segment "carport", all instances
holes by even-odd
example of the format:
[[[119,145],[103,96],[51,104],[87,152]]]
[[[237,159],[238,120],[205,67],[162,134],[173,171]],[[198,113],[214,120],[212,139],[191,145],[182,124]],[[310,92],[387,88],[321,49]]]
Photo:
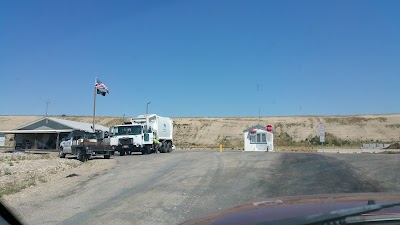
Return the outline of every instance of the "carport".
[[[69,134],[73,129],[67,129],[63,130],[16,130],[5,133],[14,134],[15,136],[15,148],[17,149],[21,148],[22,149],[54,149],[58,150],[58,145],[61,139]]]
[[[47,118],[45,117],[25,125],[14,130],[6,131],[1,131],[2,133],[9,134],[14,134],[15,144],[15,149],[54,149],[58,150],[59,144],[61,139],[65,137],[74,130],[79,130],[92,131],[92,126],[90,123],[86,123],[67,120],[56,118]],[[100,125],[96,125],[96,130],[108,131],[109,128]]]

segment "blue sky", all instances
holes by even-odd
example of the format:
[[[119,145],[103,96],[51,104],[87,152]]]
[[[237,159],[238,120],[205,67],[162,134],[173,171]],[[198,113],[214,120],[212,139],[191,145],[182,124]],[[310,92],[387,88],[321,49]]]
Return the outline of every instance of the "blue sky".
[[[97,115],[107,116],[134,115],[145,113],[146,103],[150,101],[149,112],[167,116],[258,116],[259,108],[262,116],[287,115],[334,115],[388,113],[399,113],[400,55],[400,1],[231,1],[96,1],[39,1],[1,1],[0,7],[0,82],[2,89],[0,115],[44,115],[47,100],[51,101],[48,114],[91,115],[93,106],[93,88],[96,75],[110,88],[110,94],[106,96],[97,95]]]

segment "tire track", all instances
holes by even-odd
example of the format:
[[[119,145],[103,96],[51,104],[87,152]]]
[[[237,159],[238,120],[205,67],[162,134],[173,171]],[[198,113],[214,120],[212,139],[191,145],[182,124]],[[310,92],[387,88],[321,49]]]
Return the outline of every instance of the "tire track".
[[[129,199],[129,201],[133,202],[143,194],[144,192],[154,190],[154,185],[164,182],[174,176],[174,172],[177,171],[184,170],[189,164],[193,163],[193,160],[182,160],[175,157],[173,161],[170,160],[169,163],[165,164],[161,167],[157,168],[153,172],[149,172],[149,176],[147,177],[139,183],[128,188],[124,188],[120,191],[111,196],[107,196],[102,202],[93,207],[84,210],[74,215],[63,222],[63,224],[90,224],[90,220],[95,220],[95,217],[107,214],[109,211],[120,206],[121,205],[126,204],[126,200]],[[89,184],[86,185],[88,189],[95,188],[92,182],[88,188]],[[117,166],[114,170],[117,171],[123,169]]]
[[[372,192],[385,191],[386,189],[377,181],[369,179],[365,176],[360,175],[353,166],[342,161],[324,155],[308,153],[284,153],[277,164],[274,169],[274,179],[269,181],[261,181],[260,187],[264,187],[265,197],[271,197],[286,196],[305,195],[320,194],[341,193]]]
[[[190,198],[183,204],[188,208],[190,208],[190,218],[196,217],[205,214],[251,201],[257,198],[256,191],[249,188],[254,183],[262,179],[267,179],[270,175],[268,170],[272,162],[277,158],[278,154],[266,156],[265,153],[244,153],[234,152],[232,153],[226,153],[222,154],[218,153],[213,153],[213,160],[210,165],[208,165],[207,173],[193,193],[197,193],[194,195],[201,195],[203,198],[194,199]]]

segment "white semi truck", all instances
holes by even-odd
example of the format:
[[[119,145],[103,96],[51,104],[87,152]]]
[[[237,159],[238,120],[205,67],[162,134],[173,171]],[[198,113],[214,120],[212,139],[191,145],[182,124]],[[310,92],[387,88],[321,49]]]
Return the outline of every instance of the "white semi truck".
[[[162,153],[168,153],[172,151],[173,139],[173,122],[171,118],[159,116],[155,114],[151,114],[147,115],[140,115],[135,118],[124,118],[124,124],[115,126],[110,128],[110,137],[111,135],[110,144],[112,145],[113,149],[119,152],[121,156],[129,154],[133,152],[140,152],[143,154],[150,154],[158,150]],[[158,140],[159,144],[155,145],[154,139]]]

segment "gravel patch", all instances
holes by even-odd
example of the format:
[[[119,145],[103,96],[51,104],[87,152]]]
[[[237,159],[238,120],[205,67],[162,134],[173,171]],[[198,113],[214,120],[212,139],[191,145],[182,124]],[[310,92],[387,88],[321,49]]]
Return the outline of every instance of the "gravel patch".
[[[73,158],[58,158],[58,154],[40,154],[8,153],[1,153],[0,158],[0,200],[12,209],[18,216],[23,217],[26,213],[30,214],[37,209],[31,207],[42,203],[40,201],[51,198],[60,198],[71,192],[76,191],[77,187],[83,183],[99,175],[104,173],[109,169],[115,166],[117,162],[113,159],[104,159],[101,157],[95,158],[86,162],[81,162]],[[44,195],[47,197],[42,199],[37,197]]]
[[[56,154],[35,154],[13,153],[4,153],[0,155],[0,196],[16,193],[23,189],[34,186],[41,183],[46,183],[51,179],[51,175],[77,167],[82,164],[79,161],[75,160],[57,158]]]

